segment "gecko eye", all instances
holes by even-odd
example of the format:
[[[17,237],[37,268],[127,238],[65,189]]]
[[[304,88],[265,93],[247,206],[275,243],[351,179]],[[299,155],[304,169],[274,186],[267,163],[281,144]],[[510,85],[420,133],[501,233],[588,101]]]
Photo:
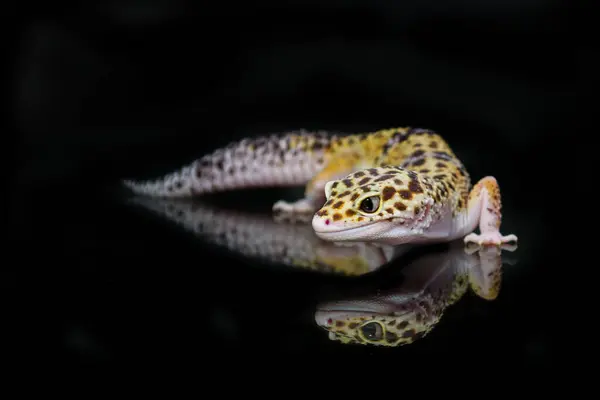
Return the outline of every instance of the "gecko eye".
[[[362,200],[360,204],[360,210],[366,213],[373,213],[377,211],[378,210],[380,201],[378,196],[371,196]]]
[[[376,322],[369,322],[361,327],[360,330],[365,339],[374,341],[378,341],[383,339],[384,330],[380,323]]]

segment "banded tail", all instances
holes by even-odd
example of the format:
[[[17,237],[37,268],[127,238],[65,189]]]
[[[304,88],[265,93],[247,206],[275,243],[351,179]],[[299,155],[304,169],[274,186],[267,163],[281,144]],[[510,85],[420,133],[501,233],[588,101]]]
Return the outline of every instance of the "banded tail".
[[[243,188],[258,187],[294,186],[306,184],[325,164],[326,149],[335,137],[324,132],[309,132],[302,130],[278,135],[265,136],[233,142],[226,146],[202,157],[183,167],[156,180],[140,182],[131,180],[123,180],[124,185],[136,194],[154,197],[190,197],[210,193]]]

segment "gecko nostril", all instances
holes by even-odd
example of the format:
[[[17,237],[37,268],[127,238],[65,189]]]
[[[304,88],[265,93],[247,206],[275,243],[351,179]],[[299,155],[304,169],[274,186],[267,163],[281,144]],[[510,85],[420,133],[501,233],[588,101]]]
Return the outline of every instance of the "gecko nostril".
[[[325,224],[328,225],[330,224],[330,220],[328,218],[326,221],[325,219]]]

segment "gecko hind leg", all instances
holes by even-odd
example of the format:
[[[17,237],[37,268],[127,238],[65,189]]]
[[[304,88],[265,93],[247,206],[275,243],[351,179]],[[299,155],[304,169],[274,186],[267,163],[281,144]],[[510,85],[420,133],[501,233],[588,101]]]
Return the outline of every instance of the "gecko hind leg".
[[[515,243],[519,240],[515,234],[502,235],[500,231],[501,219],[501,201],[499,185],[494,177],[488,176],[480,180],[473,188],[469,194],[468,207],[469,220],[473,221],[476,226],[478,222],[480,234],[471,233],[464,237],[464,243],[475,243],[479,245],[492,245],[499,246],[509,243]]]

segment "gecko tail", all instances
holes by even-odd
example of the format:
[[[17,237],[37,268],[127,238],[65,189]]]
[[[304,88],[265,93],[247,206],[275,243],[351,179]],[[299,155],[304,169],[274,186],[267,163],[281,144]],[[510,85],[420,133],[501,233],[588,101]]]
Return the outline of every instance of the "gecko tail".
[[[147,181],[123,180],[122,184],[135,194],[154,197],[183,198],[224,191],[245,188],[294,186],[306,184],[325,164],[325,151],[333,137],[324,132],[309,132],[302,130],[279,135],[265,136],[233,142],[225,147],[208,154],[177,170],[157,179]]]

